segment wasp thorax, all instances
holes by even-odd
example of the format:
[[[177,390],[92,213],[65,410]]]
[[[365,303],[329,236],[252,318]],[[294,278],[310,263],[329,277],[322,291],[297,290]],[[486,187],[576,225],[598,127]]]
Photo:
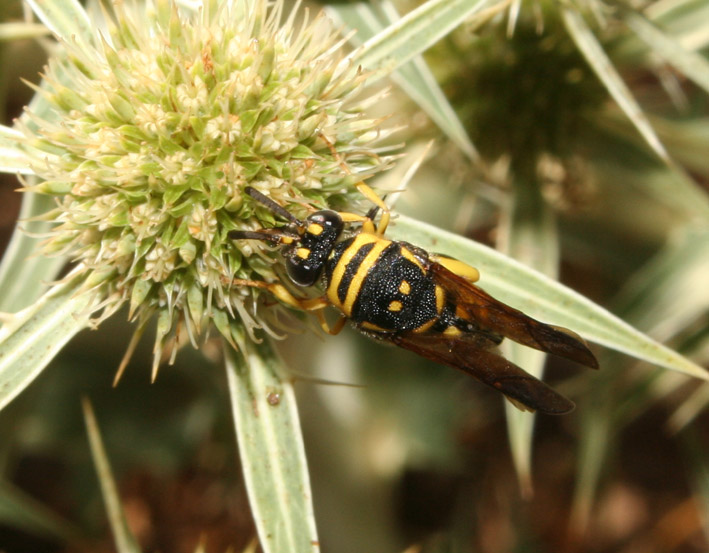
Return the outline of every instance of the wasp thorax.
[[[327,259],[343,229],[343,221],[338,213],[328,210],[322,210],[314,213],[307,218],[304,225],[304,231],[299,241],[284,252],[286,259],[286,267],[289,277],[297,284],[303,286],[311,286],[316,283],[322,274]]]

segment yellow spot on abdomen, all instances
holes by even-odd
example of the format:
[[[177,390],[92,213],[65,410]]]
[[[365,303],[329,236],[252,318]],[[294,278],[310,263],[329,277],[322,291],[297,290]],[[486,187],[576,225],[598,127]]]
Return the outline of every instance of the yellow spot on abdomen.
[[[430,329],[437,321],[439,319],[435,318],[430,320],[418,327],[414,329],[413,330],[414,333],[424,333]]]
[[[399,312],[403,308],[403,304],[399,301],[395,300],[389,303],[388,310],[392,312]]]
[[[411,292],[411,287],[408,281],[404,280],[403,279],[398,289],[401,294],[407,295]]]
[[[454,337],[460,336],[463,332],[461,330],[454,326],[448,326],[443,332],[444,335]]]
[[[438,315],[442,312],[445,305],[445,293],[444,289],[437,284],[435,288],[436,308]]]
[[[304,260],[308,258],[311,252],[308,248],[301,247],[296,250],[296,256]]]

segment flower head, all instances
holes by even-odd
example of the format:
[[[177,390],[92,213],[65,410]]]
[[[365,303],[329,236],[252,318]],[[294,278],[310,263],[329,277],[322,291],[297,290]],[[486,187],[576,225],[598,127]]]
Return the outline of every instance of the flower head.
[[[228,231],[274,225],[273,215],[243,200],[243,188],[253,186],[301,217],[311,208],[329,205],[338,208],[358,200],[355,183],[383,168],[387,162],[371,146],[382,135],[378,120],[366,119],[355,98],[364,78],[338,55],[340,43],[323,16],[295,25],[295,11],[282,23],[282,0],[204,0],[195,11],[180,7],[170,0],[149,0],[139,6],[116,1],[92,47],[77,42],[60,44],[60,53],[50,60],[41,92],[51,108],[40,113],[29,111],[18,125],[35,172],[45,181],[28,189],[57,196],[56,207],[45,217],[58,222],[44,246],[47,253],[71,254],[86,275],[85,288],[97,294],[105,317],[127,301],[140,329],[157,314],[156,362],[182,322],[194,344],[212,323],[230,340],[235,324],[262,325],[251,289],[231,286],[233,278],[273,280],[279,277],[272,252],[228,239]]]

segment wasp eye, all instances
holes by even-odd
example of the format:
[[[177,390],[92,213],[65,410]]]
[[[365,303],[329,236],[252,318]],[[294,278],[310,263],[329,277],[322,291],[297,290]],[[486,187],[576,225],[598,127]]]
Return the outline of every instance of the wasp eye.
[[[341,216],[336,212],[331,210],[321,210],[310,215],[307,219],[308,223],[316,223],[324,226],[337,228],[342,226],[343,224]]]

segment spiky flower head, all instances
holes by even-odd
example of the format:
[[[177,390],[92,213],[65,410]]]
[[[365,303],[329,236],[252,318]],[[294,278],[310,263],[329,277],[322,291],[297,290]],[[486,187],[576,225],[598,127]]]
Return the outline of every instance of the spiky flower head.
[[[353,184],[383,168],[388,161],[377,154],[371,145],[383,136],[378,122],[362,114],[362,99],[355,99],[364,77],[338,54],[341,43],[323,16],[297,23],[295,10],[284,20],[281,0],[204,0],[194,11],[167,0],[151,0],[128,6],[117,0],[90,45],[83,42],[60,43],[60,53],[50,60],[40,92],[51,109],[28,113],[18,125],[26,137],[24,146],[33,159],[33,171],[46,180],[27,189],[57,196],[57,205],[45,218],[58,222],[44,246],[46,253],[71,255],[85,274],[85,290],[95,293],[105,317],[127,301],[140,329],[157,314],[156,362],[183,322],[194,344],[212,323],[229,339],[236,323],[251,328],[260,324],[251,289],[231,286],[232,278],[275,280],[279,273],[272,252],[253,250],[253,243],[235,242],[226,236],[232,229],[253,229],[274,225],[273,215],[243,199],[246,185],[256,188],[300,217],[313,207],[342,207],[358,197]]]

